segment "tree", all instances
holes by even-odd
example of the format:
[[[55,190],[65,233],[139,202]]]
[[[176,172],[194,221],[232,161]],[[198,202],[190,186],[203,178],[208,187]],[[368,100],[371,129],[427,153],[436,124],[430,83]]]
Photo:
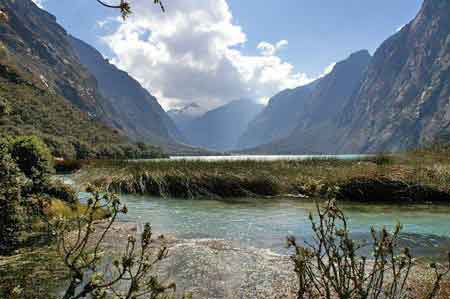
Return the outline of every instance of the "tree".
[[[39,188],[47,182],[48,177],[53,171],[53,158],[49,149],[37,136],[21,136],[11,140],[11,155],[24,175],[32,181],[35,187]]]
[[[132,13],[130,3],[126,0],[120,0],[120,3],[115,5],[109,4],[101,0],[95,0],[104,7],[121,10],[120,11],[124,19]],[[161,0],[153,0],[154,4],[159,5],[162,11],[164,12],[165,10],[164,6]]]

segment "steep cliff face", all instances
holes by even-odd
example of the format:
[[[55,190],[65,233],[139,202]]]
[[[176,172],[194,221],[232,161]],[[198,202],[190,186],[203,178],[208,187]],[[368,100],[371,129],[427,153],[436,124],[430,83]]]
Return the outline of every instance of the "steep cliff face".
[[[82,159],[92,157],[149,157],[154,155],[158,149],[139,143],[134,143],[121,131],[112,114],[113,109],[99,92],[96,79],[81,65],[75,52],[70,45],[67,33],[56,23],[55,18],[39,8],[30,0],[1,0],[0,8],[5,17],[0,23],[0,106],[7,107],[8,112],[0,117],[0,137],[4,135],[36,135],[42,138],[55,156],[73,159]]]
[[[450,95],[449,91],[450,77],[450,0],[425,0],[421,9],[415,19],[408,24],[399,32],[384,42],[375,53],[374,57],[362,82],[352,97],[339,122],[339,126],[344,132],[339,139],[337,146],[337,152],[360,152],[397,151],[422,145],[438,137],[450,137]]]
[[[171,119],[166,113],[155,98],[134,79],[125,72],[111,64],[94,48],[80,40],[70,36],[70,41],[78,56],[81,62],[97,79],[99,91],[109,106],[113,108],[110,112],[118,126],[129,136],[137,140],[148,140],[158,143],[162,143],[172,140],[183,140],[182,136]]]
[[[277,113],[273,114],[269,126],[271,132],[282,132],[282,134],[275,134],[262,145],[258,147],[257,151],[273,153],[327,152],[334,151],[335,145],[331,135],[338,129],[334,120],[339,116],[348,102],[355,88],[359,83],[372,57],[365,49],[352,54],[346,59],[336,64],[330,73],[307,86],[283,92],[272,99],[279,107]],[[257,126],[241,138],[244,139],[260,129]],[[276,111],[269,106],[261,115],[271,111]],[[287,114],[288,118],[282,118]],[[251,124],[256,125],[256,121]],[[326,139],[322,140],[326,135]]]
[[[237,145],[238,139],[244,131],[248,124],[257,114],[261,112],[263,105],[257,103],[251,100],[244,99],[234,101],[212,110],[186,123],[181,128],[183,134],[190,144],[218,151],[225,151],[235,149]]]
[[[8,15],[8,22],[0,22],[0,62],[5,67],[14,67],[17,72],[31,81],[37,86],[52,93],[59,94],[66,98],[79,108],[98,118],[108,119],[103,108],[104,104],[98,93],[95,78],[80,64],[76,55],[69,42],[67,32],[57,24],[53,16],[40,9],[32,2],[28,0],[1,0],[0,8]]]
[[[288,136],[292,130],[296,127],[308,103],[308,100],[317,82],[308,85],[282,91],[270,99],[267,106],[255,119],[251,121],[248,127],[239,139],[238,148],[250,148],[276,140]]]
[[[55,17],[40,9],[31,0],[5,0],[0,3],[0,7],[8,17],[7,22],[0,23],[0,65],[4,68],[10,68],[37,87],[48,92],[61,96],[71,102],[74,106],[87,113],[91,119],[100,121],[134,140],[160,145],[175,143],[175,139],[183,140],[173,122],[161,107],[155,98],[126,73],[118,69],[104,60],[100,53],[88,45],[71,37],[56,21]]]

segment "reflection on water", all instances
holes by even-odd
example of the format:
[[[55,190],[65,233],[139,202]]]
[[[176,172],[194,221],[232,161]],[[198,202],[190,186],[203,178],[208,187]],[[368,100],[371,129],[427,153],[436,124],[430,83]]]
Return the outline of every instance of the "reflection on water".
[[[315,204],[311,201],[260,199],[227,201],[162,199],[142,196],[128,196],[121,196],[129,209],[129,213],[121,219],[127,221],[150,222],[156,231],[163,233],[169,233],[181,238],[217,238],[231,240],[239,246],[248,246],[274,249],[279,252],[283,250],[286,235],[293,235],[307,239],[311,237],[311,230],[308,218],[309,213],[315,209]],[[359,239],[367,239],[370,226],[380,227],[384,225],[391,228],[399,221],[403,226],[403,230],[406,234],[402,243],[425,252],[431,247],[438,249],[442,247],[450,249],[450,206],[435,206],[417,205],[407,206],[377,205],[341,203],[341,206],[349,219],[350,225],[355,237]]]

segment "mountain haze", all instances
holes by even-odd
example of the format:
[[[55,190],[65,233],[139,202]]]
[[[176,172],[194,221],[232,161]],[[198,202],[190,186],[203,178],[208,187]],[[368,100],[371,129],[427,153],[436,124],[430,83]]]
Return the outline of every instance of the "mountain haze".
[[[244,99],[234,101],[212,110],[198,117],[186,122],[180,129],[188,141],[189,144],[206,148],[218,151],[224,151],[236,149],[239,136],[243,133],[248,124],[257,114],[261,112],[263,105],[257,103],[251,100]]]
[[[184,106],[180,108],[175,108],[167,111],[168,114],[174,122],[179,128],[183,128],[187,126],[189,122],[193,121],[196,118],[204,114],[202,107],[199,104],[195,103],[191,103],[189,104]]]
[[[267,143],[288,136],[291,131],[295,128],[300,118],[302,113],[306,107],[307,100],[316,83],[312,83],[307,85],[292,89],[285,90],[279,93],[270,99],[266,108],[252,120],[243,134],[239,139],[238,148],[248,148]]]

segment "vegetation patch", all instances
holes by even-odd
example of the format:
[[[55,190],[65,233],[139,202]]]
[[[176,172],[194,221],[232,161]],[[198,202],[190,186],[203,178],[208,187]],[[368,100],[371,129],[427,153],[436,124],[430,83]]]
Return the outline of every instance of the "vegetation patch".
[[[353,161],[344,161],[332,159],[315,159],[300,161],[289,160],[285,161],[219,161],[215,162],[162,160],[154,161],[95,161],[84,167],[74,176],[80,184],[91,182],[112,191],[131,194],[147,194],[164,197],[189,198],[221,198],[244,197],[284,196],[297,197],[321,197],[336,196],[340,199],[360,201],[407,202],[450,202],[450,158],[443,159],[440,153],[432,160],[433,153],[429,152],[430,159],[422,160],[424,156],[411,153],[401,155],[379,156]]]
[[[374,179],[365,177],[352,179],[350,181],[339,186],[339,190],[336,195],[338,199],[365,202],[392,202],[394,201],[406,203],[411,202],[427,202],[450,203],[450,194],[447,192],[439,190],[433,187],[417,184],[409,184],[403,181],[384,178]]]

